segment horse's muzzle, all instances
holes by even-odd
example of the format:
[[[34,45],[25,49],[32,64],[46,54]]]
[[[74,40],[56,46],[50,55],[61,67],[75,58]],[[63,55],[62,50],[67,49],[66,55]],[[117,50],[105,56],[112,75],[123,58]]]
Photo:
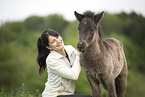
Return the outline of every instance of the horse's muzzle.
[[[78,48],[80,52],[85,52],[86,46],[86,42],[78,42],[77,47]]]

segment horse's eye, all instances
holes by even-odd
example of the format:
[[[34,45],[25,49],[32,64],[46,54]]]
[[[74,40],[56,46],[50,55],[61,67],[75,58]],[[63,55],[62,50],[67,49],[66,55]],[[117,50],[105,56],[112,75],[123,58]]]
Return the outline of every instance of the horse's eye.
[[[95,30],[93,29],[89,30],[93,32]]]

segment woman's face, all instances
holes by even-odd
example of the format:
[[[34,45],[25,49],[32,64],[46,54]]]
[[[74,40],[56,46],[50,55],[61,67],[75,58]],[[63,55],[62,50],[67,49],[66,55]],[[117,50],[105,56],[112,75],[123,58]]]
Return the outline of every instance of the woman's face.
[[[48,49],[56,51],[60,50],[64,48],[64,44],[63,40],[61,36],[54,37],[54,36],[49,35],[48,40],[49,38],[49,45]]]

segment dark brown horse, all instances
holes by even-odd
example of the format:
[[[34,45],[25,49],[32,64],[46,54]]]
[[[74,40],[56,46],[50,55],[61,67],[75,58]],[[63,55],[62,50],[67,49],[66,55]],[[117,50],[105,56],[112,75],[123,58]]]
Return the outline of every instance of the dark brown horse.
[[[75,11],[75,15],[77,19],[79,22],[78,31],[79,29],[79,41],[77,45],[78,48],[81,53],[82,51],[82,54],[80,56],[80,62],[86,73],[86,76],[89,82],[92,89],[93,95],[93,97],[101,97],[101,92],[99,84],[102,84],[104,88],[107,92],[107,96],[110,97],[125,97],[125,93],[127,85],[127,73],[128,69],[127,68],[127,64],[124,52],[122,43],[116,39],[114,38],[110,38],[103,40],[101,37],[101,33],[99,24],[101,20],[104,15],[104,12],[97,14],[92,13],[94,12],[88,11],[83,14],[80,14]]]

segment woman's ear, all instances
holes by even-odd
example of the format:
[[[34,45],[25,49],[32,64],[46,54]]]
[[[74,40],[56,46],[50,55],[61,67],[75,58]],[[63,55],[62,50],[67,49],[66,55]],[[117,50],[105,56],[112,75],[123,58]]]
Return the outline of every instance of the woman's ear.
[[[46,47],[47,49],[51,50],[53,49],[47,46]]]

